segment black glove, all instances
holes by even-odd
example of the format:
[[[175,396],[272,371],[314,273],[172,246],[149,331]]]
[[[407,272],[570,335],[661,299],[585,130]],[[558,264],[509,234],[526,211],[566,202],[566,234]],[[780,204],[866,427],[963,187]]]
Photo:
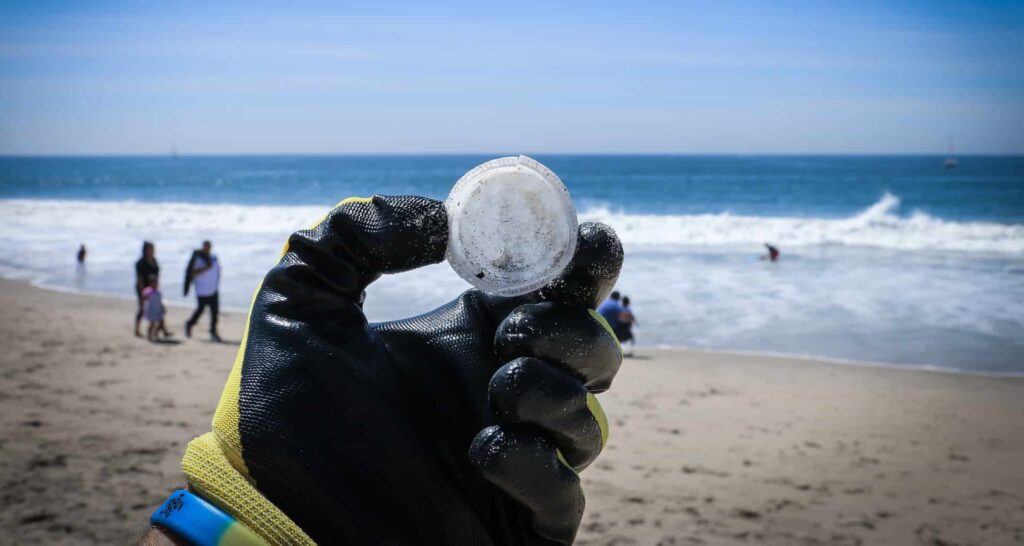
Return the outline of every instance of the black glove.
[[[595,459],[607,438],[607,423],[593,393],[607,389],[621,362],[621,349],[606,323],[592,310],[612,289],[622,262],[622,249],[613,231],[600,224],[581,224],[576,255],[560,278],[527,297],[503,298],[472,290],[428,314],[399,321],[368,325],[361,308],[365,288],[383,273],[395,273],[442,261],[447,243],[447,219],[442,203],[422,197],[380,197],[345,199],[315,227],[291,235],[278,265],[268,273],[254,300],[244,341],[214,418],[213,431],[190,442],[183,464],[190,486],[271,543],[372,544],[565,544],[572,543],[585,506],[577,472]]]

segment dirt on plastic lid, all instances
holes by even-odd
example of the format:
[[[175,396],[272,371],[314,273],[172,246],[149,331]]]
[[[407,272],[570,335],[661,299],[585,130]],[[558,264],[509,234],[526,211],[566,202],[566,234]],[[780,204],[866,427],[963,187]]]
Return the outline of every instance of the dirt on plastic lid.
[[[461,277],[481,290],[498,295],[511,296],[525,294],[541,287],[559,275],[569,263],[575,251],[577,241],[578,223],[576,212],[567,189],[557,175],[537,161],[525,156],[513,156],[491,160],[469,171],[454,186],[445,203],[449,222],[448,262]]]

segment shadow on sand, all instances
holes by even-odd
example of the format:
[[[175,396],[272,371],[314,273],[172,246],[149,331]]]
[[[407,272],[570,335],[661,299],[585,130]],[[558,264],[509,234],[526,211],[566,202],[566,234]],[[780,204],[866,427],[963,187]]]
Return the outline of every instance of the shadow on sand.
[[[240,340],[236,340],[224,339],[218,341],[211,339],[201,339],[200,342],[212,344],[225,345],[229,345],[240,346]]]
[[[624,355],[625,360],[626,359],[637,360],[650,360],[651,358],[650,356],[638,354],[635,354],[631,355]]]

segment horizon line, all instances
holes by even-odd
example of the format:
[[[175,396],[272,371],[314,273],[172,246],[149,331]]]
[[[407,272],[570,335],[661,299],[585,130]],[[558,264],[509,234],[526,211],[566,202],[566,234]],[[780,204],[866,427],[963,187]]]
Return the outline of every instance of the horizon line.
[[[67,158],[163,158],[170,159],[232,157],[408,157],[412,156],[433,157],[481,156],[500,157],[511,155],[544,156],[575,156],[579,157],[596,156],[669,157],[933,157],[952,158],[975,157],[1024,157],[1024,152],[980,152],[949,154],[930,152],[701,152],[520,152],[516,153],[508,152],[312,152],[222,153],[218,152],[186,153],[172,153],[39,153],[15,154],[0,153],[0,159]]]

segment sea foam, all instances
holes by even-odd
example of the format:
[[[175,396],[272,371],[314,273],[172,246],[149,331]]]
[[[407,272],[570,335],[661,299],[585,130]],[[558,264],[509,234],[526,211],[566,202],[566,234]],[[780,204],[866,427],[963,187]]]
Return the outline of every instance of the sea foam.
[[[938,219],[921,212],[914,212],[908,216],[899,216],[900,198],[886,192],[877,202],[854,216],[834,219],[815,218],[743,216],[727,214],[677,215],[647,215],[616,212],[603,207],[582,211],[581,220],[605,222],[615,228],[625,245],[660,246],[687,245],[758,245],[766,241],[783,247],[792,246],[839,245],[872,247],[903,250],[941,250],[975,252],[1024,253],[1024,225],[975,222],[960,222]]]
[[[886,192],[878,201],[854,216],[843,218],[815,218],[744,216],[731,214],[665,215],[636,214],[597,207],[580,211],[580,221],[599,221],[612,225],[627,246],[754,245],[769,242],[782,246],[846,245],[905,250],[941,250],[973,252],[1024,253],[1024,225],[943,220],[918,212],[900,216],[900,198]],[[313,223],[330,206],[286,206],[174,203],[110,202],[0,199],[0,236],[13,233],[102,235],[129,233],[157,237],[163,234],[188,232],[245,235],[266,235],[285,234]]]
[[[846,218],[763,217],[731,215],[646,215],[592,208],[581,211],[580,220],[600,220],[615,227],[628,253],[617,288],[632,297],[640,323],[636,334],[641,344],[770,351],[992,371],[1020,371],[1019,355],[1024,349],[1024,286],[1021,263],[1024,252],[1024,225],[951,221],[913,212],[901,216],[898,197],[886,193],[875,203]],[[274,264],[289,233],[315,223],[331,206],[291,206],[38,200],[0,200],[0,275],[32,279],[41,284],[133,297],[133,266],[143,239],[155,242],[162,269],[161,282],[168,300],[191,304],[181,293],[181,280],[189,254],[204,239],[211,239],[223,265],[222,305],[245,310],[259,281]],[[369,288],[365,311],[371,320],[395,319],[428,311],[470,288],[443,262],[411,273],[385,276]],[[766,240],[781,247],[783,259],[774,265],[757,259]],[[80,242],[88,246],[87,272],[75,272],[74,256]]]

